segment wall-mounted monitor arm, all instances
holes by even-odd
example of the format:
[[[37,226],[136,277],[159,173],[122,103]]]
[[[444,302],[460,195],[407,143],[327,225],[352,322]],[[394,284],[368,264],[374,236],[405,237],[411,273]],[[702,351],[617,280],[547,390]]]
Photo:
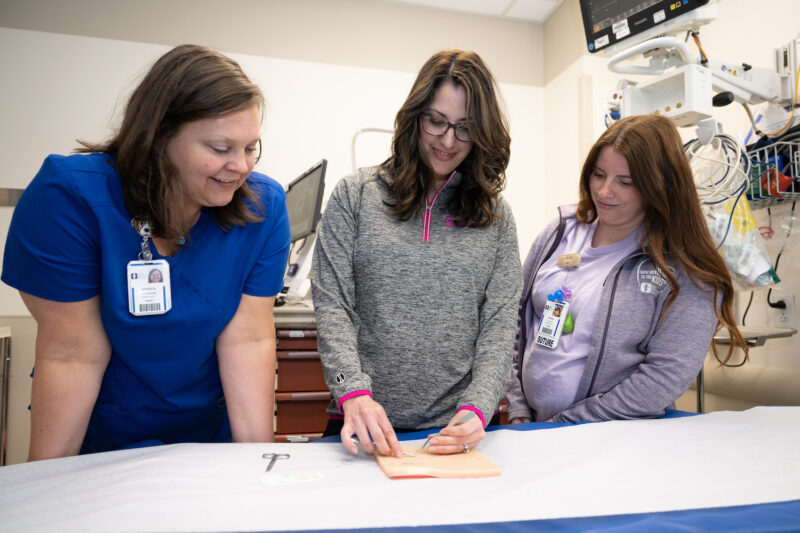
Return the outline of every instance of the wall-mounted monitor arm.
[[[747,67],[734,63],[726,62],[710,57],[708,63],[702,67],[710,69],[713,89],[717,92],[728,91],[733,94],[735,101],[742,103],[756,104],[766,102],[773,102],[781,100],[781,80],[777,73],[771,69]],[[661,37],[640,43],[613,56],[609,61],[608,68],[613,72],[624,74],[645,75],[662,75],[669,68],[700,62],[698,58],[693,57],[686,43],[675,37]],[[641,55],[650,56],[650,66],[632,65],[625,65],[621,63]],[[789,98],[783,98],[787,101],[777,103],[789,103]]]
[[[608,68],[613,72],[624,74],[649,75],[661,75],[668,67],[695,62],[689,49],[685,42],[675,37],[659,37],[638,44],[614,55],[609,61]],[[651,54],[651,61],[649,66],[628,65],[621,65],[623,61],[648,53]]]
[[[721,61],[710,57],[708,66],[712,74],[712,83],[716,92],[729,91],[734,95],[735,101],[742,103],[757,104],[765,102],[772,102],[780,104],[788,104],[792,101],[787,94],[785,98],[781,93],[780,87],[781,83],[779,75],[773,70],[755,67],[745,67],[740,64]]]

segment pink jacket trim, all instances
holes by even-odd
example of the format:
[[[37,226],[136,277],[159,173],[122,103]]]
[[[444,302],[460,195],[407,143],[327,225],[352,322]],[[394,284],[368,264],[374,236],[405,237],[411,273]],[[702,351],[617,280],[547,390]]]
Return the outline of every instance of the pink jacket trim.
[[[445,182],[439,188],[434,196],[433,200],[429,203],[426,196],[426,203],[423,227],[423,242],[429,242],[430,238],[431,212],[436,200],[441,192],[447,185],[454,176],[456,171],[454,170]]]
[[[466,405],[461,407],[456,411],[466,410],[474,412],[479,418],[484,428],[486,427],[486,422],[483,414],[481,410],[472,406]]]
[[[346,401],[352,398],[363,395],[367,395],[371,398],[373,397],[371,391],[367,390],[355,390],[343,396],[337,401],[337,407],[341,413],[342,411],[342,404]]]

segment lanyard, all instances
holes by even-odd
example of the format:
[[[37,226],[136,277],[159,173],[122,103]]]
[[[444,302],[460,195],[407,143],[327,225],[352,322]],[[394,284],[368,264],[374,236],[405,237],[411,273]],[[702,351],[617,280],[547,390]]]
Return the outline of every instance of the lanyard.
[[[164,259],[155,260],[148,244],[152,236],[152,228],[148,222],[142,222],[134,219],[130,222],[142,239],[136,260],[127,263],[128,311],[135,316],[159,315],[168,312],[171,308],[171,293],[170,264]]]

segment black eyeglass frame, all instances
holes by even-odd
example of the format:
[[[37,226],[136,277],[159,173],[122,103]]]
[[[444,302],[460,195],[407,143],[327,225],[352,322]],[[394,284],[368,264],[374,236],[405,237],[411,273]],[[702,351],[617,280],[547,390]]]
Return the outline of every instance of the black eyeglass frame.
[[[461,142],[466,142],[471,143],[475,141],[472,139],[466,140],[462,139],[458,136],[457,132],[459,128],[468,129],[466,126],[450,123],[448,121],[440,119],[431,113],[426,112],[422,112],[420,116],[420,124],[422,128],[427,134],[438,137],[443,136],[452,128],[453,129],[455,138]],[[429,131],[425,129],[424,122],[424,117],[428,117],[432,119],[437,118],[435,119],[442,122],[447,125],[443,132],[438,134]]]

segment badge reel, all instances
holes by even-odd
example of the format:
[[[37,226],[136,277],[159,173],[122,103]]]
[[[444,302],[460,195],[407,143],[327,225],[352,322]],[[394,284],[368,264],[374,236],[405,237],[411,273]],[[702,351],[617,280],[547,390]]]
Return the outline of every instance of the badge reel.
[[[152,260],[152,253],[149,248],[148,241],[152,232],[150,225],[146,222],[137,224],[136,220],[132,221],[134,227],[142,238],[141,248],[137,261],[132,261],[127,264],[128,311],[135,316],[142,316],[163,314],[171,310],[171,288],[169,263],[165,260]]]
[[[544,347],[551,349],[556,349],[565,324],[569,311],[569,302],[557,297],[554,295],[548,295],[548,299],[545,304],[538,330],[536,331],[535,343]],[[562,291],[558,290],[556,294]]]

